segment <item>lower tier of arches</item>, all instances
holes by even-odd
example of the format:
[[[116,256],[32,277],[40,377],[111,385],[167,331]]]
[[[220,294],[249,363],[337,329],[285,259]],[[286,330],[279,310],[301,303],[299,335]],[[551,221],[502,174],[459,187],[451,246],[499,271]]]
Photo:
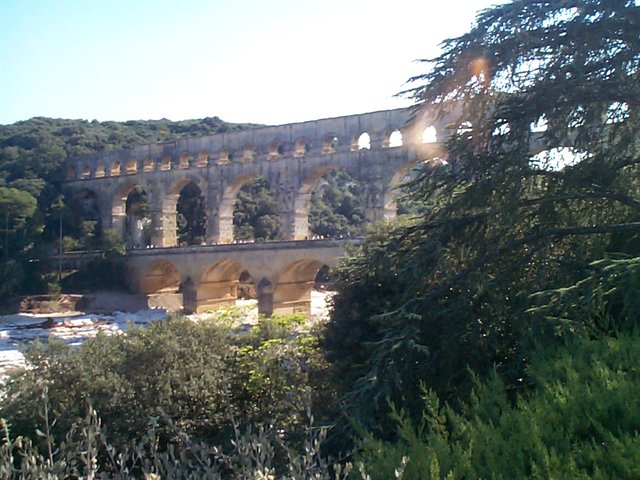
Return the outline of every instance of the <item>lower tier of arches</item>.
[[[147,296],[151,305],[160,303],[160,298],[169,299],[174,303],[181,302],[184,313],[202,313],[235,304],[242,291],[250,290],[257,300],[259,313],[269,316],[273,314],[301,313],[309,316],[311,307],[311,292],[318,279],[318,273],[334,268],[344,254],[344,243],[332,241],[284,242],[280,244],[244,245],[234,251],[230,248],[196,247],[166,251],[144,252],[138,255],[127,256],[126,260],[132,289]]]

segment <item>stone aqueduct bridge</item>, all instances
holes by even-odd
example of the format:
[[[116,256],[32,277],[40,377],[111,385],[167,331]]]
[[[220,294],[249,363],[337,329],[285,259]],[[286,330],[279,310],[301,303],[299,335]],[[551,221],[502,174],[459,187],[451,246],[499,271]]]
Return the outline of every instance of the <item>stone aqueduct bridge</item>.
[[[360,182],[365,192],[366,216],[370,222],[395,217],[397,187],[415,164],[436,159],[441,151],[441,140],[447,136],[447,119],[435,122],[426,117],[408,124],[410,111],[399,109],[276,126],[264,127],[155,144],[70,159],[68,163],[66,186],[80,196],[89,194],[95,199],[103,228],[113,228],[125,235],[127,197],[135,187],[143,188],[149,200],[151,221],[151,249],[131,250],[126,257],[132,288],[151,296],[182,294],[186,311],[200,311],[235,300],[240,273],[247,270],[256,284],[261,312],[308,311],[313,279],[322,265],[335,266],[336,258],[343,255],[344,247],[337,241],[309,241],[308,215],[312,191],[326,172],[332,169],[343,169]],[[233,212],[237,193],[245,182],[260,176],[268,182],[279,206],[281,242],[233,245]],[[207,246],[177,247],[176,205],[181,191],[190,182],[200,189],[205,202]]]

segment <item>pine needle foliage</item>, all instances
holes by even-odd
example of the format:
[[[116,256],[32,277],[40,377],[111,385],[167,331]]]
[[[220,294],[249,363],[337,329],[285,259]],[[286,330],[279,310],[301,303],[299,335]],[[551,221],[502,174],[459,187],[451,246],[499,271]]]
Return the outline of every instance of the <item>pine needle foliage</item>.
[[[416,87],[404,93],[417,101],[413,116],[451,119],[446,158],[420,174],[411,189],[425,209],[422,215],[368,241],[359,255],[347,262],[337,278],[339,290],[326,342],[343,383],[348,415],[381,433],[387,431],[388,398],[408,412],[418,418],[421,381],[445,399],[468,395],[473,385],[471,371],[483,377],[495,367],[512,392],[525,387],[526,367],[533,338],[552,340],[554,332],[542,313],[532,314],[545,300],[531,294],[573,285],[590,274],[593,262],[615,253],[636,254],[640,230],[640,77],[640,7],[633,1],[574,0],[517,0],[480,12],[472,29],[464,35],[444,42],[442,56],[424,61],[428,73],[411,79]]]
[[[469,401],[455,409],[440,402],[433,392],[424,392],[425,409],[417,426],[399,411],[392,416],[397,423],[398,441],[391,443],[368,438],[360,456],[373,480],[393,478],[394,470],[403,458],[408,458],[404,479],[446,479],[481,478],[485,479],[548,478],[593,479],[635,478],[639,475],[640,445],[638,434],[640,423],[637,406],[640,381],[637,365],[640,360],[640,339],[637,333],[623,333],[617,338],[602,336],[592,339],[580,336],[558,346],[541,347],[534,355],[530,367],[530,377],[537,389],[522,396],[514,404],[506,393],[504,383],[495,372],[483,383],[477,383]]]

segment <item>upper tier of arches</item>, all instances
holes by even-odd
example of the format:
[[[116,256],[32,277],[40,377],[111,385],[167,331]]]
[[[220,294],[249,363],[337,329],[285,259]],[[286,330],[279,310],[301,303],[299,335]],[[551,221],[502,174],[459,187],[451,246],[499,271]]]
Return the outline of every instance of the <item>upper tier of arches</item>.
[[[116,177],[144,173],[208,167],[214,165],[241,164],[260,162],[272,162],[289,158],[299,159],[308,156],[321,156],[339,153],[399,148],[405,146],[441,142],[451,133],[447,118],[435,120],[427,116],[409,123],[411,112],[406,108],[276,126],[262,127],[141,146],[128,150],[102,152],[69,160],[65,177],[67,181]]]

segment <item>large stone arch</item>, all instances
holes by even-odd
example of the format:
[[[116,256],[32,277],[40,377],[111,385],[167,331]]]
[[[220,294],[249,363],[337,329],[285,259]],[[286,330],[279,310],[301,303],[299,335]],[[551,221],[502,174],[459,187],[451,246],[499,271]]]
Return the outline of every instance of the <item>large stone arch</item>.
[[[116,185],[118,186],[112,195],[111,208],[111,228],[115,229],[122,239],[124,240],[126,236],[126,205],[129,194],[137,187],[139,187],[147,193],[149,189],[146,183],[133,180]]]
[[[422,154],[411,159],[403,164],[397,169],[386,183],[383,194],[382,218],[386,220],[395,218],[397,211],[397,198],[400,193],[400,188],[405,181],[406,177],[410,174],[411,170],[423,164],[427,167],[434,162],[438,162],[441,160],[442,150],[439,145],[424,145],[422,148]]]
[[[331,163],[327,163],[316,168],[309,173],[301,182],[295,197],[292,214],[287,211],[286,218],[283,214],[281,221],[285,235],[284,238],[288,240],[303,240],[309,237],[309,214],[312,192],[324,174],[332,170],[340,168],[337,164]]]
[[[105,207],[105,197],[103,192],[99,190],[85,186],[79,189],[67,193],[76,209],[81,221],[96,221],[93,233],[96,239],[100,237],[104,228],[109,226],[110,213],[108,207]],[[85,245],[86,248],[92,248],[86,245]]]
[[[144,267],[139,282],[139,291],[147,295],[154,295],[168,293],[177,293],[180,287],[180,275],[174,264],[165,259],[159,259],[153,261]]]
[[[421,162],[416,160],[409,161],[396,170],[387,184],[383,196],[383,212],[382,219],[389,220],[395,218],[397,211],[397,199],[401,192],[401,187],[405,182],[412,169],[416,168]]]
[[[155,233],[153,244],[164,247],[177,246],[177,205],[181,192],[188,184],[193,183],[199,188],[201,194],[205,200],[205,206],[207,191],[206,186],[199,177],[186,176],[182,176],[176,179],[165,188],[159,201],[159,211],[155,212],[152,220],[154,224],[152,228]]]
[[[195,306],[188,309],[199,313],[208,310],[214,310],[222,306],[235,305],[238,294],[238,286],[242,272],[245,271],[245,267],[237,261],[230,259],[224,259],[216,262],[206,268],[205,269],[196,285]],[[185,308],[187,308],[186,301]]]
[[[139,278],[137,291],[146,295],[148,308],[161,308],[178,309],[178,306],[183,304],[183,296],[181,292],[182,285],[180,273],[173,263],[165,259],[157,259],[148,264],[143,268]]]
[[[273,313],[279,314],[298,313],[303,313],[309,316],[311,305],[311,292],[317,275],[321,268],[326,265],[325,262],[312,258],[308,258],[295,261],[286,266],[277,277],[273,289]]]
[[[238,193],[244,184],[260,176],[257,172],[252,171],[243,173],[237,176],[224,187],[218,210],[217,223],[217,236],[215,242],[224,244],[233,242],[234,238],[233,223],[233,217],[235,205]]]

